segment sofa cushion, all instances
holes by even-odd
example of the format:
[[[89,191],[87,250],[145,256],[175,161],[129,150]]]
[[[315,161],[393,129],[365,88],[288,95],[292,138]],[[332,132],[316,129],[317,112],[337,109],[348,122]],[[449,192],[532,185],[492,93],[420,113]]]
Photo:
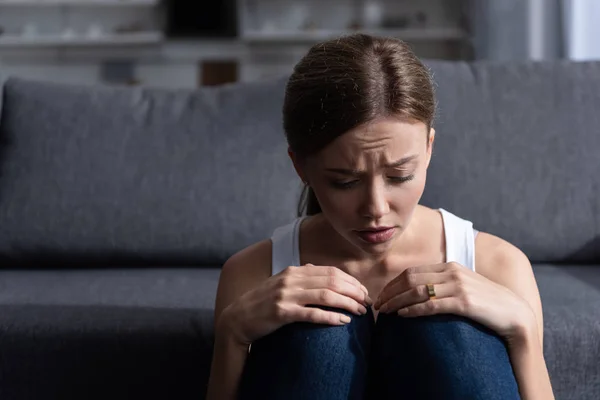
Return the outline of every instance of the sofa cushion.
[[[542,301],[544,313],[544,351],[555,394],[556,399],[590,400],[600,398],[600,336],[600,264],[584,267],[572,265],[559,266],[543,265],[535,265],[534,270]]]
[[[285,80],[188,90],[102,87],[44,83],[11,78],[5,83],[0,131],[0,263],[41,267],[55,265],[218,265],[241,248],[269,236],[276,227],[284,224],[294,217],[301,186],[289,159],[281,121],[281,109]]]
[[[121,269],[87,270],[4,270],[0,271],[0,399],[127,399],[204,398],[212,356],[214,302],[220,268],[194,269],[166,267],[152,270]]]
[[[600,63],[577,63],[560,61],[543,63],[475,63],[429,62],[436,82],[439,110],[436,125],[437,136],[422,202],[434,208],[442,207],[466,219],[473,221],[476,228],[498,235],[518,246],[535,262],[575,262],[600,263],[600,136],[597,131],[600,124]]]
[[[0,270],[0,398],[87,398],[178,398],[189,397],[202,398],[209,374],[213,339],[213,310],[220,269],[216,267],[209,269],[161,268],[145,270],[128,269],[82,270]],[[534,270],[544,306],[545,356],[557,400],[595,400],[600,398],[600,296],[600,265],[588,267],[570,266],[535,265]]]

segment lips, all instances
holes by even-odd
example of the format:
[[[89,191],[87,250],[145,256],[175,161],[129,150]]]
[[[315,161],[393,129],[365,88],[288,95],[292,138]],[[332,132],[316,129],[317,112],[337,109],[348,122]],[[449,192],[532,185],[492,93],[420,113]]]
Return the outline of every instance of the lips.
[[[387,230],[392,228],[394,227],[382,226],[381,227],[369,228],[359,230],[359,232],[375,232]]]
[[[383,243],[391,239],[395,232],[395,227],[382,227],[380,228],[371,228],[369,229],[356,231],[358,236],[364,241],[371,244]]]

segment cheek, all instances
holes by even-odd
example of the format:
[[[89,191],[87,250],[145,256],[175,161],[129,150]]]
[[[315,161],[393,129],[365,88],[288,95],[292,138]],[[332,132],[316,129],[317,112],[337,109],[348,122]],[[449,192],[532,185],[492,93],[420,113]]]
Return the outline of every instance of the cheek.
[[[415,180],[403,185],[391,188],[389,194],[389,201],[390,207],[399,214],[403,214],[411,211],[418,203],[424,191],[424,182],[417,180]]]
[[[426,173],[424,172],[416,176],[414,181],[412,182],[413,184],[411,188],[411,192],[412,191],[419,194],[419,198],[424,191],[426,182]]]
[[[318,194],[317,198],[322,209],[331,213],[342,214],[346,212],[349,212],[354,208],[359,192],[351,190],[347,191],[339,190],[332,188],[328,185],[322,185],[314,189]]]
[[[424,192],[426,180],[426,174],[422,173],[417,175],[413,181],[409,182],[409,184],[406,188],[405,192],[405,196],[409,199],[414,202],[418,202]]]
[[[347,191],[334,188],[327,182],[319,181],[321,182],[314,182],[313,189],[318,200],[321,208],[332,220],[344,220],[349,218],[355,214],[357,209],[360,207],[360,192],[355,190],[349,190]]]

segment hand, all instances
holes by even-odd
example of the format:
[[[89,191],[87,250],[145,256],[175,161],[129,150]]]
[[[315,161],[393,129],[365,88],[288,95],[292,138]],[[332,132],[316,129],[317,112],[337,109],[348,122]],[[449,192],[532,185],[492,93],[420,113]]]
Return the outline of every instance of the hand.
[[[369,297],[367,289],[355,278],[336,267],[307,265],[300,267],[290,266],[283,271],[269,278],[256,288],[247,292],[223,311],[228,327],[238,342],[248,345],[284,325],[294,322],[308,322],[335,325],[342,325],[350,321],[349,317],[338,312],[324,310],[310,305],[333,307],[347,310],[358,315],[365,314],[372,301]]]
[[[408,268],[386,285],[379,295],[374,307],[384,313],[394,312],[403,317],[412,317],[439,314],[454,314],[470,318],[488,327],[509,341],[514,337],[522,333],[523,329],[535,324],[535,317],[528,303],[509,289],[455,262],[446,263]],[[426,284],[434,284],[436,298],[430,300]]]

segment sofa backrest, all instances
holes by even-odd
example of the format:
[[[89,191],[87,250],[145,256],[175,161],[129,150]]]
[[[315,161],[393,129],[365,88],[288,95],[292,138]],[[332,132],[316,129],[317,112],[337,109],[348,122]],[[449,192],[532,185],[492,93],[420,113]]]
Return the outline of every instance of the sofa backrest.
[[[557,61],[534,63],[460,63],[430,62],[436,80],[439,110],[435,145],[423,202],[433,207],[441,207],[471,221],[481,230],[495,234],[518,246],[535,262],[600,262],[600,63],[580,63]]]
[[[190,90],[97,87],[47,83],[11,78],[4,83],[0,125],[0,261],[5,265],[218,265],[238,249],[270,236],[274,228],[294,218],[301,185],[288,158],[281,118],[285,79]],[[534,262],[596,262],[600,260],[600,133],[600,64],[563,62],[514,64],[430,62],[438,98],[435,147],[422,204],[443,208],[474,222],[475,228],[498,235],[520,247]]]
[[[280,116],[285,80],[209,88],[195,91],[81,86],[38,82],[10,78],[5,82],[0,132],[0,256],[5,265],[78,265],[82,266],[135,265],[217,265],[241,248],[271,235],[273,227],[287,223],[293,218],[301,187],[289,159]]]

